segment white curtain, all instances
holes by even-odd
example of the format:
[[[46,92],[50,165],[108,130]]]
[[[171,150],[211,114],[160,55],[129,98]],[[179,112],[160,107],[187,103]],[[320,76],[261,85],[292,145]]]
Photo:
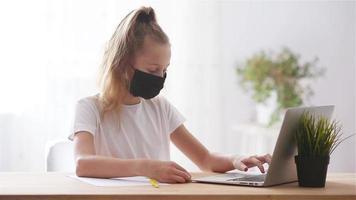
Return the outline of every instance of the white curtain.
[[[98,67],[102,57],[104,44],[109,38],[122,18],[130,11],[142,5],[150,5],[156,10],[159,22],[171,39],[172,47],[172,58],[166,87],[163,93],[187,118],[187,127],[201,140],[218,151],[220,147],[220,137],[216,136],[222,128],[218,110],[220,102],[219,87],[219,44],[217,44],[219,19],[219,10],[216,2],[166,1],[90,1],[84,0],[78,1],[66,0],[62,1],[48,0],[37,0],[33,1],[17,0],[0,2],[1,35],[0,40],[0,86],[1,90],[0,117],[0,171],[35,171],[44,170],[45,154],[46,143],[55,140],[65,140],[71,129],[75,102],[80,98],[97,93],[96,78]],[[173,149],[172,158],[188,168],[194,168],[193,163],[188,163],[186,158]]]

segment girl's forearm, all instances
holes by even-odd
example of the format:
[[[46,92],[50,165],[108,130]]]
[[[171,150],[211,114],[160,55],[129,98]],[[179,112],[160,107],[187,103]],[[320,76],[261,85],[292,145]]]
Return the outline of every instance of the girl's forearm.
[[[205,168],[209,171],[215,172],[222,173],[235,169],[235,168],[233,165],[232,157],[226,156],[224,155],[220,155],[216,153],[210,153],[206,162],[206,166]]]
[[[86,177],[109,178],[119,177],[132,176],[144,176],[146,172],[144,167],[148,160],[140,159],[121,159],[101,156],[94,155],[90,156],[84,156],[77,159],[76,164],[76,176]]]

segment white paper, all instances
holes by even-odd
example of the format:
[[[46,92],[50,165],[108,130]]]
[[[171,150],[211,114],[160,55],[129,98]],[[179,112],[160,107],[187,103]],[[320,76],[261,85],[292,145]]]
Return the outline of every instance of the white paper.
[[[70,175],[67,177],[70,177],[89,184],[96,186],[110,187],[117,186],[138,186],[151,185],[148,178],[143,176],[126,177],[114,178],[107,179],[103,178],[93,178],[79,177],[75,175]],[[159,183],[159,185],[167,185],[169,184],[163,183]]]

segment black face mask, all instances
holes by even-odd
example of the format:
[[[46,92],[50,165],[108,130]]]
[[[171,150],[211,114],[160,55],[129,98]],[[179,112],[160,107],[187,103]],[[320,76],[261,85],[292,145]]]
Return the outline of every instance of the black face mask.
[[[135,71],[130,84],[130,92],[133,96],[138,97],[142,97],[145,99],[150,99],[158,95],[159,94],[161,89],[163,88],[166,77],[166,73],[165,72],[164,77],[157,76],[135,69]]]

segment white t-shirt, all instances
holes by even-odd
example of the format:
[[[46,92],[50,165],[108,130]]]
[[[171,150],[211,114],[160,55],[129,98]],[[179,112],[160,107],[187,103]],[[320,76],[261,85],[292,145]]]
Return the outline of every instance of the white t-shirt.
[[[97,155],[107,156],[125,159],[134,159],[141,158],[163,160],[170,160],[170,140],[169,135],[185,121],[184,117],[179,113],[177,109],[164,98],[160,96],[147,100],[140,98],[140,103],[133,105],[123,105],[120,115],[111,110],[102,122],[99,112],[100,107],[98,101],[98,95],[80,99],[76,106],[76,110],[74,122],[74,130],[68,139],[73,140],[74,134],[80,131],[85,131],[91,133],[94,137],[95,150]],[[120,120],[120,127],[118,124]]]

